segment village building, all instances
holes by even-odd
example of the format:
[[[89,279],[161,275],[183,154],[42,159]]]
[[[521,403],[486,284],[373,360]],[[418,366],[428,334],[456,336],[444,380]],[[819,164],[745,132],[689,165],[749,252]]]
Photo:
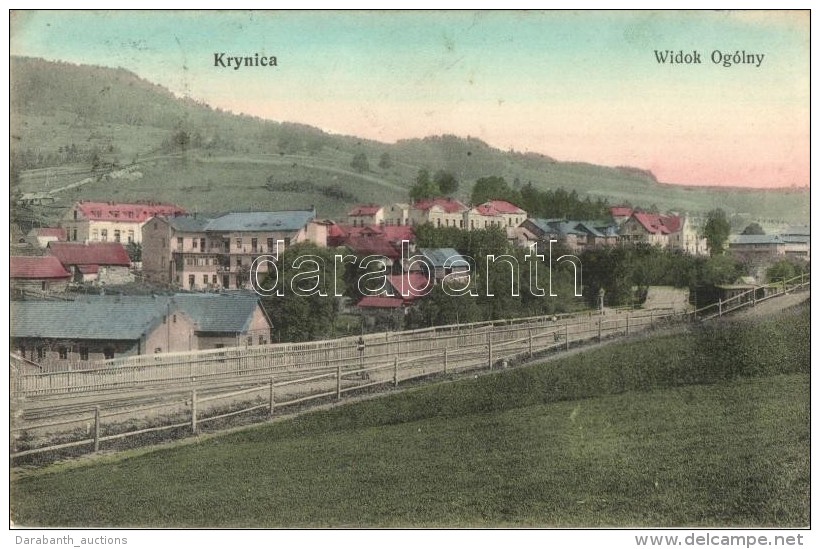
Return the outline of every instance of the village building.
[[[220,294],[179,294],[172,296],[85,296],[75,301],[12,301],[11,349],[21,357],[49,368],[62,370],[90,367],[94,361],[140,355],[229,347],[262,345],[270,343],[270,321],[254,293],[224,293]]]
[[[635,243],[645,243],[671,249],[676,249],[694,255],[705,255],[709,253],[706,240],[686,215],[664,215],[639,212],[635,212],[620,228],[620,235],[623,241]]]
[[[348,223],[354,227],[363,227],[369,225],[379,225],[384,224],[384,212],[385,208],[377,204],[366,204],[362,205],[358,205],[347,213]]]
[[[386,226],[405,226],[411,223],[410,213],[411,205],[404,203],[395,203],[385,208],[384,219]]]
[[[445,277],[451,282],[462,282],[470,277],[471,265],[467,259],[452,248],[420,248],[417,255],[411,259],[405,267],[410,273],[420,273],[433,280],[435,284],[440,284]]]
[[[438,198],[421,200],[411,205],[409,214],[411,225],[420,225],[428,223],[435,227],[453,227],[465,229],[464,213],[468,211],[469,208],[455,198]]]
[[[48,243],[47,252],[57,258],[64,267],[71,273],[73,282],[112,285],[125,284],[133,281],[130,258],[122,244],[114,242],[99,242],[91,243],[69,242],[55,242]]]
[[[561,244],[573,253],[578,253],[588,248],[617,245],[620,241],[617,226],[612,223],[557,219],[529,218],[523,222],[517,230],[518,240],[522,245],[527,246],[533,242],[545,243],[553,240]]]
[[[389,309],[393,310],[400,309],[406,309],[415,305],[420,299],[429,294],[431,287],[428,277],[421,272],[402,272],[401,274],[387,275],[385,289],[378,295],[365,295],[357,304],[358,309]]]
[[[634,212],[632,208],[627,206],[614,206],[610,208],[610,215],[614,223],[619,226],[621,225],[631,217]]]
[[[49,255],[43,256],[10,256],[10,286],[12,291],[64,292],[72,278],[71,274],[56,257]]]
[[[50,227],[46,228],[32,228],[26,236],[27,242],[38,248],[45,248],[50,242],[61,241],[66,241],[66,230],[63,228],[57,228]]]
[[[779,234],[785,245],[785,254],[787,257],[800,259],[810,261],[810,228],[807,226],[791,226]]]
[[[152,203],[128,203],[81,201],[74,204],[61,220],[60,225],[67,231],[67,240],[74,242],[102,242],[141,243],[141,227],[150,219],[156,216],[171,217],[186,214],[183,208],[172,204]]]
[[[765,262],[783,257],[786,253],[786,242],[778,235],[740,235],[731,235],[728,244],[728,249],[731,254],[739,259],[754,262]]]
[[[492,226],[504,228],[507,232],[509,238],[515,238],[515,229],[521,225],[527,218],[527,212],[509,202],[501,200],[492,200],[471,208],[464,212],[464,220],[463,227],[470,230],[479,229],[485,229]]]
[[[209,290],[247,288],[250,283],[249,276],[251,265],[255,259],[263,255],[278,257],[278,253],[297,243],[310,242],[322,247],[327,245],[328,224],[315,221],[315,209],[294,211],[229,213],[215,218],[204,218],[196,216],[156,217],[145,224],[142,231],[143,249],[142,254],[144,275],[148,281],[191,290]],[[259,273],[267,272],[267,264],[261,263]],[[282,248],[276,249],[280,240]]]

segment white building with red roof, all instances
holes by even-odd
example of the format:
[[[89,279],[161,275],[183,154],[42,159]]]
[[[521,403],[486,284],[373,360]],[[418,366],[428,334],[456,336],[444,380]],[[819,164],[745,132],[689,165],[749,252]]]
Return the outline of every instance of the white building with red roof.
[[[678,249],[694,255],[704,255],[708,253],[706,242],[697,229],[686,216],[676,215],[667,215],[639,212],[634,212],[630,218],[624,222],[620,229],[620,235],[623,242],[641,242],[660,246],[665,248]]]
[[[355,227],[362,227],[368,225],[380,225],[384,223],[384,207],[377,204],[364,204],[356,206],[348,212],[348,223]]]
[[[410,222],[413,226],[428,223],[436,227],[449,227],[466,228],[464,224],[464,214],[469,208],[461,202],[455,199],[447,197],[440,197],[436,198],[421,200],[411,205],[409,214]]]
[[[464,226],[470,230],[479,229],[483,229],[494,226],[500,227],[507,230],[511,238],[515,237],[514,230],[522,224],[527,218],[527,212],[515,205],[509,202],[501,200],[491,200],[470,209],[464,213]]]
[[[59,223],[67,231],[67,240],[74,242],[101,242],[140,243],[142,238],[141,229],[148,220],[156,216],[173,217],[186,214],[185,210],[176,205],[159,203],[128,203],[81,201],[74,204]]]

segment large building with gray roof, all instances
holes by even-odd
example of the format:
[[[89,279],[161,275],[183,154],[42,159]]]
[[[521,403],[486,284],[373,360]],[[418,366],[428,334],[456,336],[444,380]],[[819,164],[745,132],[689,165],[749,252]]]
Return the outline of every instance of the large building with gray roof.
[[[308,241],[324,247],[327,241],[327,226],[315,220],[316,212],[312,209],[269,212],[234,212],[215,217],[189,216],[155,217],[143,226],[143,272],[148,281],[188,290],[236,289],[249,287],[249,269],[255,258],[264,255],[273,255],[296,243]]]
[[[225,292],[143,296],[127,295],[83,296],[74,301],[18,301],[12,303],[11,352],[51,369],[85,368],[94,361],[127,356],[240,346],[254,346],[270,343],[271,323],[256,294],[248,292]]]

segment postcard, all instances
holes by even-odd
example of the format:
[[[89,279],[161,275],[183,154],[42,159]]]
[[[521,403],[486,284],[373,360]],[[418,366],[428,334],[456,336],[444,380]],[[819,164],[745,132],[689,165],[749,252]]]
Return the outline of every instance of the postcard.
[[[720,544],[734,533],[746,544],[803,544],[810,524],[810,15],[808,11],[607,11],[13,10],[10,14],[10,515],[14,544],[133,545],[144,536],[226,529],[520,529],[632,546]]]

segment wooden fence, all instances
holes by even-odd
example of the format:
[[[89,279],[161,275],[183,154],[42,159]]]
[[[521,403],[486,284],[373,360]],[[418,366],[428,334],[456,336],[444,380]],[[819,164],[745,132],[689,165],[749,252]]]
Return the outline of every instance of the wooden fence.
[[[12,440],[24,432],[29,439],[85,426],[88,437],[76,441],[12,451],[11,458],[78,446],[96,449],[104,442],[155,431],[186,428],[195,433],[203,423],[264,409],[272,416],[277,408],[318,401],[339,400],[347,393],[377,387],[386,389],[415,378],[472,370],[505,368],[510,361],[529,358],[545,352],[569,349],[573,345],[641,332],[657,326],[712,318],[787,293],[808,288],[808,282],[791,280],[770,288],[762,299],[751,291],[696,311],[621,311],[605,315],[593,314],[540,317],[377,334],[335,340],[135,357],[105,361],[104,367],[70,372],[13,375],[12,401],[19,408],[12,418]],[[154,427],[109,434],[103,422],[112,427],[124,417],[145,417],[158,411],[177,417],[184,414],[188,419]],[[34,410],[30,403],[55,399],[64,402],[78,400],[80,404],[48,409],[36,417],[26,418],[24,412]],[[250,403],[240,408],[223,411],[227,404]]]

